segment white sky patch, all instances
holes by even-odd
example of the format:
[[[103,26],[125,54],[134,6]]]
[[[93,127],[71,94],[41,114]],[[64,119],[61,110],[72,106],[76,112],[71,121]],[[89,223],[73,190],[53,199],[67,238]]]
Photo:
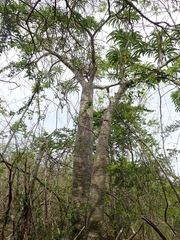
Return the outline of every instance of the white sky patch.
[[[160,125],[161,126],[157,128],[157,133],[156,137],[162,149],[162,153],[164,154],[164,147],[165,149],[167,154],[167,149],[174,149],[180,151],[180,130],[175,131],[170,133],[168,137],[166,132],[165,134],[166,127],[170,125],[175,124],[176,121],[180,121],[180,113],[175,111],[175,106],[171,99],[171,92],[175,90],[175,86],[165,86],[164,84],[160,84],[159,91],[157,90],[151,90],[149,94],[149,99],[150,99],[147,103],[147,107],[150,109],[154,110],[154,112],[150,114],[149,118],[152,119],[156,119]],[[180,168],[179,170],[180,162],[180,154],[178,154],[174,159],[172,163],[173,168],[176,174],[180,175]]]
[[[37,124],[39,116],[37,112],[39,111],[43,115],[44,113],[44,119],[42,119],[39,127],[43,130],[50,132],[54,131],[57,128],[72,127],[73,123],[73,119],[77,114],[76,110],[79,100],[79,93],[71,93],[66,96],[62,96],[61,89],[52,90],[54,89],[46,89],[39,94],[39,102],[34,100],[29,109],[32,113],[33,117],[29,116],[26,114],[25,118],[25,122],[31,130]],[[33,93],[32,88],[36,81],[30,80],[25,76],[25,72],[22,72],[14,76],[10,77],[8,75],[10,71],[6,71],[0,74],[0,99],[3,101],[2,106],[9,112],[16,112],[20,110],[25,104],[27,104]],[[0,67],[1,69],[6,66],[12,61],[18,61],[18,54],[15,50],[11,50],[4,54],[0,58]],[[10,118],[1,114],[0,121],[1,129],[5,130],[5,128],[11,125],[21,117],[21,114],[15,116]],[[59,81],[69,80],[73,75],[69,71],[65,71],[61,76],[59,73]],[[39,64],[39,68],[48,68],[42,61],[42,64]],[[46,98],[40,98],[43,94]],[[65,103],[67,100],[67,104]]]

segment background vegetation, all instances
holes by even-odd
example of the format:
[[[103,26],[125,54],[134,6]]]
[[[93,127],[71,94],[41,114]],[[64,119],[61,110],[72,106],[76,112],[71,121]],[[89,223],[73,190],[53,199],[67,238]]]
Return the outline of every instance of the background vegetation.
[[[164,110],[164,90],[169,92],[176,111],[180,111],[179,73],[180,63],[180,28],[179,17],[180,7],[178,1],[106,0],[92,1],[48,0],[38,1],[7,0],[0,2],[0,51],[1,55],[0,82],[1,86],[0,105],[0,219],[0,239],[26,240],[91,239],[137,240],[141,239],[154,240],[180,240],[180,180],[173,167],[175,161],[179,156],[178,146],[168,147],[168,141],[179,129],[179,118],[167,125],[165,120],[169,117]],[[159,108],[149,106],[149,96],[155,93],[159,98]],[[152,114],[159,112],[158,119]]]

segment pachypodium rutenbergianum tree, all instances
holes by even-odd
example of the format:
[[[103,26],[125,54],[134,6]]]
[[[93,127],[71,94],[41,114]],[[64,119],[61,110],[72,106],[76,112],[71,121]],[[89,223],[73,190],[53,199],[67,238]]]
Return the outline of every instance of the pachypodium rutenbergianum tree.
[[[61,93],[61,107],[63,108],[68,102],[69,92],[79,91],[81,95],[79,104],[79,108],[75,122],[77,127],[75,142],[73,149],[72,187],[72,221],[73,227],[72,238],[87,239],[105,239],[104,222],[106,195],[106,173],[110,147],[109,143],[113,117],[119,103],[125,94],[132,96],[133,92],[137,92],[138,97],[142,97],[145,90],[152,88],[156,89],[160,83],[179,85],[178,67],[180,54],[179,53],[179,25],[176,21],[175,13],[179,13],[178,1],[131,1],[127,0],[119,1],[104,0],[100,1],[72,1],[68,0],[58,1],[9,1],[0,4],[1,16],[1,32],[2,52],[6,49],[19,52],[16,61],[10,61],[0,72],[8,72],[8,76],[12,77],[21,73],[31,84],[32,95],[18,113],[22,115],[11,135],[1,157],[3,157],[30,107],[36,100],[40,105],[40,99],[45,98],[46,91],[51,89],[56,97]],[[98,136],[94,138],[93,119],[94,96],[97,89],[104,91],[105,97],[104,102],[105,106],[98,132]],[[169,185],[173,188],[171,180],[161,164],[157,161],[162,172],[168,180]],[[177,192],[174,187],[174,193],[178,199]],[[68,71],[70,77],[64,77]]]

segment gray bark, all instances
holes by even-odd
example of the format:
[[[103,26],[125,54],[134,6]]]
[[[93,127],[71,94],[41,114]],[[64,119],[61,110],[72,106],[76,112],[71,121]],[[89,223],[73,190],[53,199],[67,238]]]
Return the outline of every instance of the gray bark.
[[[91,180],[92,168],[92,161],[93,141],[92,130],[93,108],[93,88],[92,83],[87,82],[83,82],[82,87],[82,92],[80,106],[78,122],[78,128],[77,133],[74,153],[73,170],[73,178],[72,191],[73,205],[75,214],[75,218],[73,223],[76,234],[80,231],[85,224],[86,218],[86,207],[89,197],[89,192]]]
[[[106,161],[108,157],[108,144],[111,125],[112,117],[114,111],[120,98],[125,92],[129,85],[122,83],[117,93],[110,103],[108,108],[104,114],[103,121],[100,132],[97,145],[93,168],[91,181],[90,196],[89,200],[90,208],[87,221],[88,229],[88,235],[87,240],[97,239],[102,239],[101,229],[104,219],[105,194],[106,190]]]

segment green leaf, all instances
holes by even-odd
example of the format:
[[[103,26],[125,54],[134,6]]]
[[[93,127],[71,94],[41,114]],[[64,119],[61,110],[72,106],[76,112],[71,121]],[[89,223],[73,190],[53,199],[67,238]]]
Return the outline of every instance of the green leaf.
[[[175,105],[175,110],[178,112],[180,112],[180,89],[177,90],[171,93],[171,98],[173,102]]]

